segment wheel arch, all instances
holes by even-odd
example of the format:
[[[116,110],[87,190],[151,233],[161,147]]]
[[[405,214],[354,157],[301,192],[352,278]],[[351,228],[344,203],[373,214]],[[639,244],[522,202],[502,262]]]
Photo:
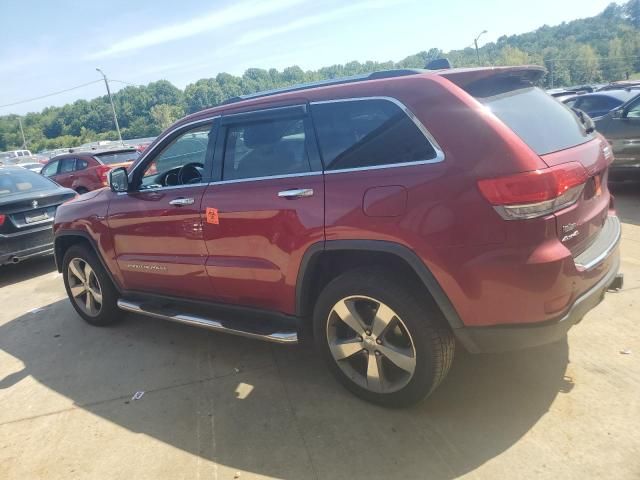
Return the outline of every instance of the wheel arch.
[[[57,232],[54,239],[54,256],[58,272],[62,273],[64,255],[68,249],[75,245],[83,244],[94,251],[102,266],[109,276],[115,288],[119,291],[120,287],[104,260],[100,250],[94,240],[88,232],[74,230],[72,231],[65,231]]]
[[[393,242],[377,240],[332,240],[324,242],[319,242],[310,246],[305,253],[301,262],[296,284],[296,316],[304,318],[309,317],[313,308],[313,298],[331,279],[362,262],[382,262],[393,268],[400,268],[414,275],[419,282],[419,286],[428,292],[450,326],[454,330],[464,326],[455,308],[433,274],[415,252],[403,245]],[[327,263],[331,264],[331,259],[340,266],[337,273],[325,274]],[[354,257],[356,265],[352,265],[343,261]]]

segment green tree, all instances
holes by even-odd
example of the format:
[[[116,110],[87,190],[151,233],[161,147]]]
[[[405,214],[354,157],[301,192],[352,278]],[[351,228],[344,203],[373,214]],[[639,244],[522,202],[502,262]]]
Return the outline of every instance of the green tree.
[[[183,109],[177,105],[159,104],[151,107],[151,115],[154,120],[156,125],[160,130],[164,130],[167,128],[184,115]]]

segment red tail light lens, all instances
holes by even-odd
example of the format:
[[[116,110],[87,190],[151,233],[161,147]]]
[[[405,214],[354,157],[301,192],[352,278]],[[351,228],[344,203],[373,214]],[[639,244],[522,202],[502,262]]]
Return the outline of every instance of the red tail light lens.
[[[101,165],[97,167],[97,173],[100,180],[105,186],[108,184],[108,172],[113,168],[107,165]]]
[[[588,173],[580,163],[572,162],[549,168],[503,177],[479,180],[477,186],[483,195],[505,219],[513,219],[534,218],[548,214],[575,203],[581,193],[588,178]]]
[[[2,214],[0,214],[0,226],[4,225],[6,219],[6,215]]]

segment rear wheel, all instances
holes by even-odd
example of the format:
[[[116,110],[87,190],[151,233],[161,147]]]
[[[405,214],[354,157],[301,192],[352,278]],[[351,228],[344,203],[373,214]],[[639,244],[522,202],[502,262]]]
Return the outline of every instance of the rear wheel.
[[[317,344],[334,375],[349,390],[365,400],[388,406],[400,407],[415,403],[429,395],[445,377],[452,363],[455,343],[451,331],[443,322],[440,312],[406,287],[388,280],[389,275],[374,269],[361,269],[345,273],[328,284],[320,296],[314,311],[314,336]]]
[[[117,292],[110,279],[94,252],[85,245],[73,245],[66,253],[63,260],[63,274],[65,287],[70,300],[77,313],[87,322],[96,326],[105,326],[113,323],[120,318],[120,312],[117,306]]]

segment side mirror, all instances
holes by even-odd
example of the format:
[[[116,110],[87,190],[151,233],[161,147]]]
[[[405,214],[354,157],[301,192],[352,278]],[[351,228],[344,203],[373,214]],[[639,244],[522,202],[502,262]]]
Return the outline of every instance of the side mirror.
[[[612,114],[612,118],[617,119],[625,118],[624,117],[624,111],[622,108],[618,108],[618,109],[613,110]]]
[[[128,173],[125,167],[120,167],[109,171],[108,182],[110,189],[114,192],[127,192],[129,188],[128,177]]]

